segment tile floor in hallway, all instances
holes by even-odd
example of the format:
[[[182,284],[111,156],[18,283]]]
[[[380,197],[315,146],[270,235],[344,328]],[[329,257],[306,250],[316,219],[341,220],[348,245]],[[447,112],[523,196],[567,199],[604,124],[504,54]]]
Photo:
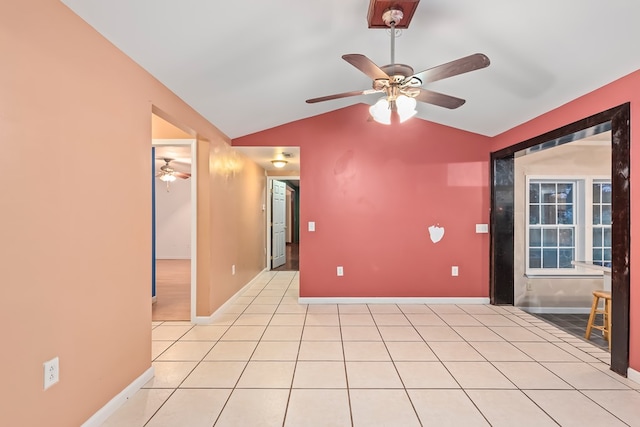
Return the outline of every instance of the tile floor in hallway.
[[[640,426],[640,385],[609,371],[609,353],[514,307],[479,305],[298,305],[298,272],[267,272],[260,275],[211,325],[193,325],[187,322],[153,322],[152,327],[152,357],[156,376],[109,418],[104,426],[466,426]]]

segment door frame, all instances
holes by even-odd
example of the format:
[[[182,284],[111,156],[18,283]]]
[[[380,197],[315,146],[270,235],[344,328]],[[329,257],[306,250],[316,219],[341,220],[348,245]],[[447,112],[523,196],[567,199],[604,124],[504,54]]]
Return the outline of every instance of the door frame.
[[[191,167],[190,188],[190,195],[191,199],[190,204],[190,249],[191,253],[190,272],[190,319],[191,323],[195,323],[197,319],[196,314],[197,280],[197,235],[198,237],[197,223],[197,139],[152,139],[152,147],[167,146],[190,146]],[[155,243],[155,226],[153,231]],[[153,168],[155,169],[155,158]]]
[[[611,370],[626,377],[629,360],[630,260],[630,159],[630,104],[626,103],[500,150],[491,153],[491,202],[490,225],[491,229],[490,252],[490,296],[491,304],[514,305],[514,231],[513,227],[514,213],[514,187],[513,178],[515,153],[525,149],[556,141],[562,142],[567,136],[605,123],[610,122],[612,138],[611,151],[613,199],[612,204],[612,316],[611,351]]]
[[[283,181],[292,180],[297,180],[301,182],[299,175],[268,175],[266,185],[266,221],[265,225],[266,245],[265,249],[266,259],[266,268],[268,271],[272,271],[271,264],[271,250],[272,246],[271,229],[271,196],[270,191],[272,187],[272,181],[275,180]]]

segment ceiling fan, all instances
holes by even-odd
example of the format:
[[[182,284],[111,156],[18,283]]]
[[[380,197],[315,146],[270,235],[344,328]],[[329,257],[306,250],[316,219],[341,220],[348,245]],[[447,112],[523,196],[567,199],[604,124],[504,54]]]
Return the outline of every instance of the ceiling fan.
[[[176,160],[171,158],[161,158],[166,163],[160,167],[160,171],[156,175],[159,179],[167,183],[172,182],[176,180],[176,178],[186,179],[190,178],[191,175],[187,173],[178,172],[170,166],[170,162]]]
[[[404,121],[416,114],[415,107],[417,101],[423,102],[450,109],[458,108],[464,104],[466,100],[419,87],[422,85],[487,67],[491,63],[486,55],[478,53],[455,60],[414,74],[413,68],[405,64],[395,64],[395,46],[396,26],[403,18],[402,8],[394,6],[384,12],[382,18],[385,24],[390,27],[391,37],[391,63],[380,67],[364,55],[360,54],[346,54],[341,57],[373,80],[372,89],[340,93],[306,100],[307,103],[314,103],[347,97],[377,93],[386,95],[370,108],[370,112],[374,120],[386,124],[390,124],[392,120]]]

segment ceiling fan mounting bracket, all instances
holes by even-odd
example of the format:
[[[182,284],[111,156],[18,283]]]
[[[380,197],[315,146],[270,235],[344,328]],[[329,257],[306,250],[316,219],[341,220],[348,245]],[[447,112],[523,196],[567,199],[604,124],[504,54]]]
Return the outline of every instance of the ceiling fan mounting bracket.
[[[395,6],[388,9],[383,13],[382,17],[383,21],[388,27],[397,26],[401,21],[404,15],[403,10],[399,6]]]

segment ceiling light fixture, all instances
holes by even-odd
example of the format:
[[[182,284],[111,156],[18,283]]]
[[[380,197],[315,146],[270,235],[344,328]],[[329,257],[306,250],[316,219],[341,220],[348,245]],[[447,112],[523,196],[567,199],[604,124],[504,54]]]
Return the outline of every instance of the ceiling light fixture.
[[[286,160],[280,159],[274,159],[276,160],[271,160],[272,165],[277,168],[282,168],[288,163]]]
[[[398,122],[402,123],[417,114],[416,106],[417,102],[414,98],[403,95],[400,95],[394,100],[384,97],[380,98],[376,103],[369,108],[369,111],[372,117],[376,122],[388,125],[397,117]]]
[[[170,172],[166,172],[159,176],[159,179],[164,182],[172,182],[176,180],[176,178],[173,173]]]

